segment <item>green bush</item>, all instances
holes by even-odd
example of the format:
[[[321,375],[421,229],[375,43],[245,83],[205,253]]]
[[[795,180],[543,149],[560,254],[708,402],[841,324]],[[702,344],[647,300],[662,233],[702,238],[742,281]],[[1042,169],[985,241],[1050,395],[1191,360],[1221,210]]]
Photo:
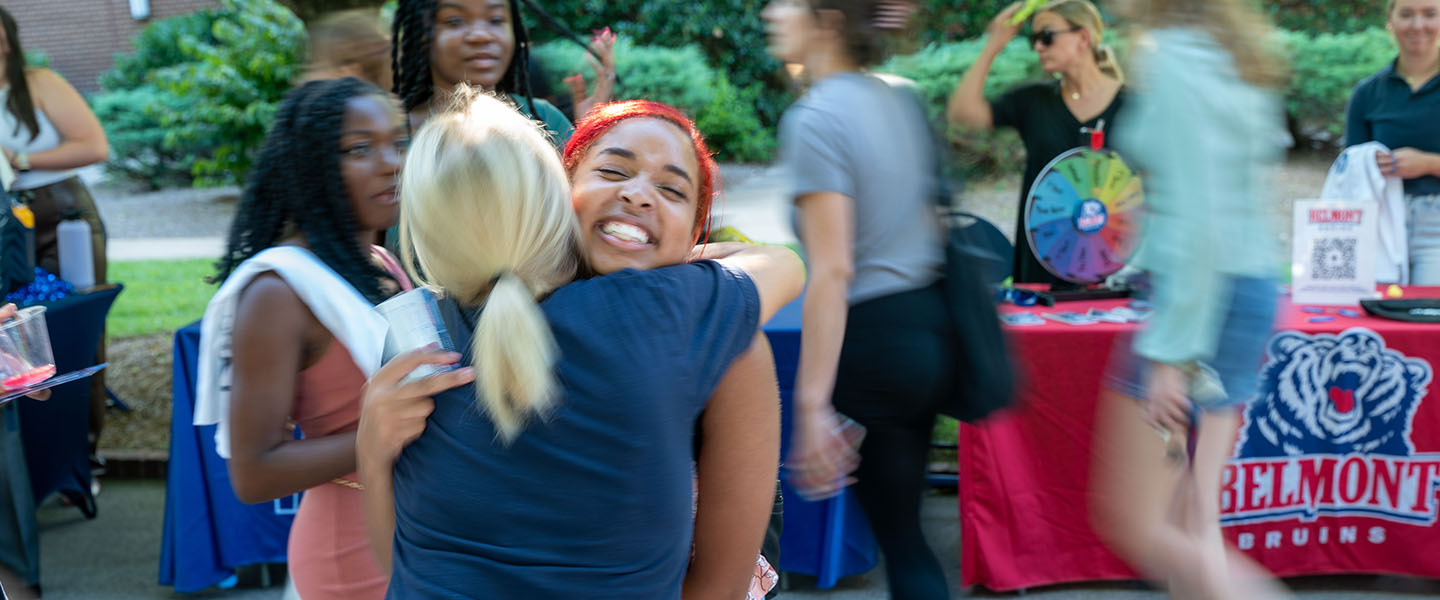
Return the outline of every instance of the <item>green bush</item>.
[[[1316,34],[1297,32],[1281,32],[1280,36],[1291,58],[1293,73],[1286,95],[1287,110],[1295,125],[1297,139],[1310,145],[1333,146],[1338,144],[1343,134],[1346,104],[1355,85],[1393,60],[1396,53],[1388,33],[1382,28],[1372,28],[1358,33]]]
[[[730,162],[762,162],[771,158],[775,145],[773,130],[763,126],[753,106],[759,93],[755,88],[742,89],[733,84],[724,73],[709,66],[698,47],[661,48],[635,45],[630,38],[621,38],[616,47],[616,67],[619,80],[615,93],[616,100],[640,98],[671,104],[692,115],[720,160]],[[534,50],[535,56],[546,65],[553,89],[564,89],[561,79],[574,72],[588,72],[589,67],[584,65],[583,50],[572,43],[561,40],[539,46]]]
[[[895,57],[877,67],[877,71],[899,75],[915,81],[921,98],[929,110],[932,123],[937,125],[945,123],[945,105],[959,80],[983,49],[984,39],[973,39],[961,42],[928,45],[914,54]],[[947,135],[955,146],[953,158],[960,171],[970,177],[992,174],[1023,172],[1024,160],[1023,146],[1014,131],[1008,129],[992,132],[967,130],[958,126],[948,128]],[[1044,77],[1036,56],[1023,40],[1016,40],[1007,46],[996,59],[986,80],[985,95],[992,100],[1018,84]]]
[[[153,82],[155,71],[191,60],[181,48],[181,39],[198,38],[213,42],[211,27],[220,14],[210,10],[201,10],[194,13],[153,21],[132,39],[133,53],[117,54],[114,66],[100,76],[101,93],[91,97],[91,106],[105,130],[112,149],[106,168],[111,175],[154,189],[170,186],[187,186],[193,183],[192,171],[198,155],[208,151],[207,147],[166,146],[161,112],[183,113],[192,111],[196,99],[159,89]]]
[[[131,90],[147,84],[155,70],[187,62],[191,59],[180,47],[181,39],[200,39],[213,43],[214,39],[211,33],[212,25],[220,15],[215,11],[203,9],[193,13],[152,21],[132,39],[131,45],[133,52],[129,54],[116,53],[114,66],[100,76],[101,88],[107,91]]]
[[[1277,27],[1284,30],[1317,33],[1335,33],[1360,32],[1373,27],[1383,27],[1385,17],[1384,13],[1386,2],[1382,0],[1267,0],[1262,4]]]
[[[609,26],[622,37],[644,45],[677,48],[693,46],[705,57],[705,63],[724,72],[728,79],[751,103],[750,111],[756,114],[763,125],[773,127],[791,98],[780,75],[780,63],[766,54],[766,38],[760,12],[768,0],[708,0],[704,2],[678,3],[673,0],[565,0],[545,3],[546,10],[559,21],[581,35]],[[527,22],[535,39],[542,42],[555,39],[558,34],[532,19]]]
[[[219,10],[205,10],[152,22],[133,39],[134,53],[117,56],[115,66],[100,77],[103,93],[92,99],[92,108],[105,128],[114,152],[107,166],[111,173],[154,189],[171,185],[228,185],[242,182],[278,104],[304,59],[305,33],[300,20],[273,0],[224,0]]]
[[[190,110],[193,103],[186,99],[158,89],[151,85],[142,85],[136,88],[111,91],[94,97],[91,108],[104,127],[112,150],[111,157],[106,165],[108,173],[142,185],[151,190],[190,185],[192,181],[191,170],[195,161],[193,149],[172,147],[165,144],[165,130],[158,117],[160,111],[183,112]]]
[[[1280,31],[1276,36],[1292,60],[1293,75],[1285,92],[1286,106],[1298,143],[1313,147],[1334,148],[1343,133],[1346,103],[1354,86],[1392,60],[1396,54],[1388,32],[1378,27],[1354,33],[1311,33]],[[968,41],[928,45],[914,54],[896,57],[879,66],[878,70],[914,79],[935,123],[943,123],[945,105],[958,80],[984,47],[982,38]],[[1023,167],[1023,147],[1013,132],[981,133],[951,127],[947,133],[956,146],[955,159],[961,171],[970,176],[1019,172]],[[1033,52],[1017,39],[997,59],[986,82],[986,97],[992,99],[1016,84],[1044,77]]]
[[[182,31],[177,44],[186,61],[153,71],[154,85],[161,91],[194,100],[194,105],[183,111],[164,106],[158,108],[159,123],[166,129],[164,143],[167,148],[204,148],[208,150],[198,156],[191,170],[197,186],[231,185],[243,182],[278,105],[303,63],[306,40],[303,24],[292,12],[272,0],[223,0],[224,9],[211,25],[210,37]]]
[[[990,20],[1007,6],[1008,2],[982,2],[971,0],[916,0],[916,12],[912,20],[912,32],[917,40],[928,43],[943,42],[975,38],[983,35]]]

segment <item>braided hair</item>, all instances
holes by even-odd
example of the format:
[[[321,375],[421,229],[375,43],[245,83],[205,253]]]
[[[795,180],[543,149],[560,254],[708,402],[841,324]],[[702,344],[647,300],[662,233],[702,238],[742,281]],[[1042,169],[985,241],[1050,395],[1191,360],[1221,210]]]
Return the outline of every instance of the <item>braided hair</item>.
[[[313,81],[289,92],[283,100],[248,179],[230,231],[227,250],[216,265],[217,274],[207,281],[214,283],[222,282],[244,261],[295,233],[302,234],[310,251],[374,304],[386,299],[382,281],[393,278],[374,264],[356,241],[357,222],[340,170],[340,135],[348,99],[368,95],[385,96],[382,90],[357,78],[349,78]]]
[[[434,96],[434,83],[429,59],[435,21],[436,0],[399,0],[392,24],[391,58],[394,77],[392,91],[401,98],[407,113],[431,100]],[[527,103],[531,115],[539,115],[534,104],[529,72],[530,38],[521,18],[520,8],[517,0],[507,0],[511,17],[510,22],[515,45],[508,65],[494,91],[512,96],[521,95]]]

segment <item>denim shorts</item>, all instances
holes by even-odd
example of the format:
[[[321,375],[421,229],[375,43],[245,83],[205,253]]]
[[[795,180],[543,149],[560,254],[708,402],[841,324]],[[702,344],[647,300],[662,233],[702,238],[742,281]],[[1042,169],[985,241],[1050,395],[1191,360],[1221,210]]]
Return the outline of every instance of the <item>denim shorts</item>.
[[[1211,393],[1193,394],[1191,398],[1197,408],[1207,411],[1227,410],[1247,404],[1255,395],[1264,349],[1273,329],[1276,307],[1277,287],[1271,278],[1232,277],[1227,280],[1230,290],[1230,299],[1219,335],[1219,342],[1214,356],[1196,365],[1196,370],[1212,383]],[[1105,378],[1107,386],[1115,391],[1137,399],[1145,399],[1145,385],[1151,361],[1135,354],[1128,335],[1117,341],[1111,367]]]

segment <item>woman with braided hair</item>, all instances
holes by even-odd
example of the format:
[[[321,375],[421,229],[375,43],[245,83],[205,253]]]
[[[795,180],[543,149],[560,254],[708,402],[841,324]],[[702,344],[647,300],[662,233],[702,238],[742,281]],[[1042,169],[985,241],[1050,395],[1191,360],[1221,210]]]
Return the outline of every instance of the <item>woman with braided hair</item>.
[[[571,123],[560,110],[545,100],[535,97],[530,82],[530,38],[521,20],[518,0],[400,0],[394,17],[392,41],[393,90],[403,101],[412,128],[418,128],[428,116],[446,107],[448,93],[463,84],[498,93],[513,102],[523,115],[544,123],[553,145],[563,147],[573,130]],[[589,100],[591,105],[608,100],[614,79],[613,59],[609,58],[610,44],[596,45],[603,59],[594,63],[599,71],[595,92]]]
[[[386,329],[371,307],[410,284],[393,257],[370,242],[398,218],[396,182],[408,138],[402,116],[384,91],[354,78],[310,82],[290,92],[280,107],[244,193],[214,280],[224,282],[207,308],[202,327],[196,425],[217,424],[216,450],[227,459],[233,488],[241,502],[259,503],[305,491],[290,533],[287,556],[296,589],[305,600],[383,598],[387,581],[367,545],[360,484],[356,482],[355,431],[359,418],[361,392],[369,372],[378,366]]]

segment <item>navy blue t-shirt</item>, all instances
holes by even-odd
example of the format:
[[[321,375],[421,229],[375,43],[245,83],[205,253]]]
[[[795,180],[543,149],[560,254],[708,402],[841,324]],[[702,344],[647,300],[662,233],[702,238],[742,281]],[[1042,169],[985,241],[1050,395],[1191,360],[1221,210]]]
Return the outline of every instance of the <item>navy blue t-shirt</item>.
[[[1375,140],[1392,149],[1411,147],[1424,152],[1440,154],[1440,75],[1436,76],[1414,91],[1395,70],[1394,62],[1359,83],[1353,90],[1347,109],[1345,145],[1352,146]],[[1428,175],[1404,181],[1405,195],[1440,195],[1440,177]]]
[[[562,353],[555,370],[564,392],[550,418],[533,420],[508,447],[497,441],[491,422],[478,410],[471,385],[440,394],[424,434],[401,454],[394,471],[396,523],[390,598],[678,599],[689,558],[692,529],[692,440],[695,422],[721,376],[757,334],[759,293],[747,275],[710,260],[648,271],[629,270],[564,286],[541,304]],[[448,325],[459,347],[468,348],[469,329],[463,322]],[[459,310],[446,319],[462,320]]]

